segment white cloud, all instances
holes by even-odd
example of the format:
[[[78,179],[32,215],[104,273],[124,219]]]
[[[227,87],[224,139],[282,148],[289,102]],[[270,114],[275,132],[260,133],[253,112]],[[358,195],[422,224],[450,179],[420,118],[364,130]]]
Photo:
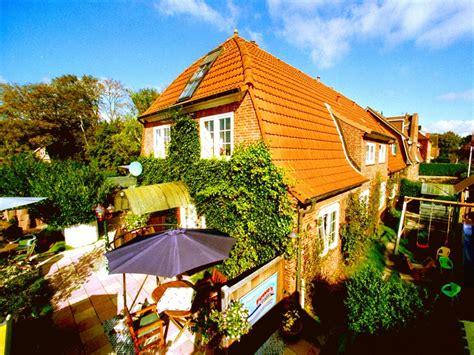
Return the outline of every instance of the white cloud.
[[[155,8],[163,14],[170,16],[181,16],[185,15],[190,16],[196,19],[210,24],[222,31],[231,31],[235,28],[239,12],[238,8],[229,0],[226,5],[226,8],[221,12],[210,6],[203,0],[162,0],[155,3]]]
[[[452,131],[463,137],[472,134],[474,129],[474,120],[439,120],[429,125],[429,133],[444,133],[448,131]]]
[[[1,75],[0,76],[0,84],[5,84],[9,82]]]
[[[449,92],[442,95],[438,96],[438,99],[444,101],[468,101],[466,102],[474,101],[474,89],[472,89],[462,92]]]
[[[328,67],[333,65],[350,51],[351,44],[356,40],[379,39],[388,49],[408,41],[420,47],[436,49],[445,47],[462,38],[472,38],[474,34],[474,23],[471,18],[474,10],[474,2],[469,0],[451,1],[375,0],[355,1],[303,0],[297,1],[267,0],[269,12],[273,19],[281,25],[280,34],[290,43],[310,51],[313,61],[321,67]]]

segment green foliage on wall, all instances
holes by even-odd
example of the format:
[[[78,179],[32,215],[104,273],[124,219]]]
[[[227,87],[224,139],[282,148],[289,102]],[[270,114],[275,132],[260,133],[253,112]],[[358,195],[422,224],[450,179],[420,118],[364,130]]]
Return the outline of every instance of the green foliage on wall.
[[[460,164],[438,163],[420,163],[419,174],[427,176],[461,176],[466,173],[467,173],[468,167],[466,164]]]
[[[46,199],[33,206],[51,227],[65,227],[80,223],[87,223],[95,219],[93,206],[104,201],[110,189],[104,182],[106,176],[92,167],[84,164],[72,161],[55,161],[50,164],[39,161],[30,154],[22,154],[14,156],[0,167],[0,196],[25,196],[46,197]]]
[[[222,269],[228,277],[234,277],[277,256],[286,252],[290,242],[288,235],[295,217],[287,191],[283,172],[273,165],[270,153],[262,142],[254,143],[246,146],[236,147],[230,159],[200,159],[200,146],[197,125],[189,116],[179,116],[172,130],[169,148],[169,157],[164,159],[140,158],[145,172],[138,178],[141,185],[161,183],[181,179],[187,184],[191,196],[195,203],[198,213],[205,216],[207,227],[217,229],[237,239],[237,243],[232,250],[231,257],[224,262]]]
[[[369,242],[371,241],[369,233],[369,227],[371,220],[369,217],[368,208],[367,204],[361,200],[359,193],[356,193],[349,196],[345,212],[346,222],[341,228],[341,233],[342,247],[345,259],[348,264],[352,264],[364,256],[365,256]]]
[[[388,280],[384,280],[382,271],[369,264],[365,264],[347,283],[347,297],[345,303],[347,309],[349,329],[356,333],[365,333],[376,334],[386,330],[393,330],[404,326],[411,321],[417,318],[420,314],[424,314],[425,304],[427,298],[425,290],[417,287],[416,285],[401,280],[399,276],[395,274],[391,276]]]

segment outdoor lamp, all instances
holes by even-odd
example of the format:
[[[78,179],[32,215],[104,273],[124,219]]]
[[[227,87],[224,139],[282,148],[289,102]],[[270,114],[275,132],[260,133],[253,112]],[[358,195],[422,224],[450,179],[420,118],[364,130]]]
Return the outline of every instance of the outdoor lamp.
[[[104,207],[100,204],[99,204],[95,207],[94,211],[99,222],[102,222],[104,218],[105,211]]]
[[[105,211],[106,212],[105,214],[105,218],[106,220],[110,220],[112,218],[113,214],[115,211],[114,205],[110,204],[109,205]]]

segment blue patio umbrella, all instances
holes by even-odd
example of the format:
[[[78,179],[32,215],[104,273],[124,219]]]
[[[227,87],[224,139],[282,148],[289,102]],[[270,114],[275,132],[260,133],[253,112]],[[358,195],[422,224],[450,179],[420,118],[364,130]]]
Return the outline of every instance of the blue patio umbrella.
[[[109,263],[109,273],[136,273],[168,277],[173,277],[190,270],[228,258],[231,249],[235,243],[235,239],[215,231],[200,229],[176,229],[166,231],[155,235],[138,238],[124,245],[105,254]]]

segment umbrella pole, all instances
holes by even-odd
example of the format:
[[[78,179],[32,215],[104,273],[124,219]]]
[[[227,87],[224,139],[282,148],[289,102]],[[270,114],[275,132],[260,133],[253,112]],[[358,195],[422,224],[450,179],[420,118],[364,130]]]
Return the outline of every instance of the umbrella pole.
[[[126,276],[124,272],[123,277],[123,294],[124,308],[127,308],[127,304],[126,287]]]
[[[146,276],[139,289],[132,303],[131,308],[132,310],[134,305],[145,283],[146,282],[149,275],[146,275]]]

